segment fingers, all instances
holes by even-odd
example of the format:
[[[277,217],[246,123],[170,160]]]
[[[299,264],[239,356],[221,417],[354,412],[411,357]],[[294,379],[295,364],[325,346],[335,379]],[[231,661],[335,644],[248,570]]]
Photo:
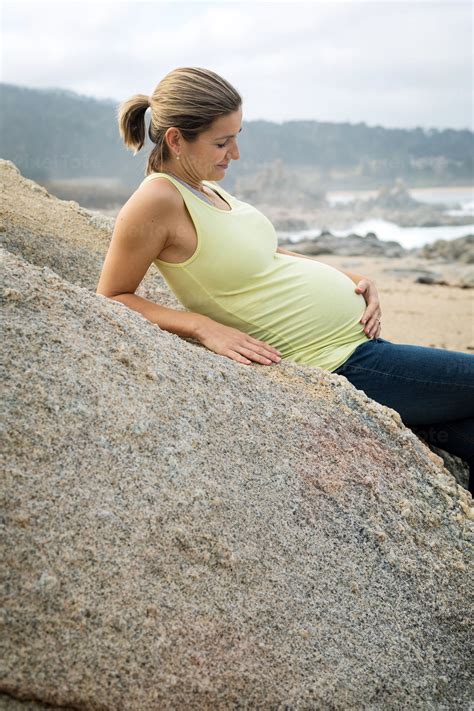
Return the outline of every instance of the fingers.
[[[378,338],[379,335],[381,330],[381,324],[377,321],[376,320],[374,325],[365,330],[366,334],[369,338]]]
[[[268,365],[273,364],[273,361],[253,352],[248,349],[242,349],[243,351],[245,350],[250,357],[250,359],[240,353],[236,351],[229,351],[228,356],[232,359],[245,364],[250,364],[253,362],[258,362],[262,364]]]
[[[278,350],[266,344],[262,345],[261,341],[252,338],[247,340],[245,345],[240,343],[229,349],[228,355],[233,359],[246,364],[250,364],[252,362],[256,362],[267,365],[281,362],[281,356]]]
[[[376,317],[380,317],[380,315],[378,307],[374,306],[369,306],[365,311],[360,320],[361,323],[369,324],[367,323],[372,319]]]
[[[281,356],[281,353],[275,348],[270,345],[251,336],[247,336],[247,340],[251,343],[261,347],[263,349],[270,351],[276,355]]]
[[[230,358],[238,362],[240,362],[246,364],[250,364],[253,362],[252,361],[246,358],[235,351],[229,351],[228,355],[227,353],[226,355]]]
[[[249,364],[256,362],[267,365],[281,362],[281,353],[275,348],[269,344],[237,330],[229,327],[230,336],[227,342],[220,351],[222,355],[224,355],[232,359],[245,364]]]
[[[374,338],[376,335],[378,329],[378,325],[376,322],[376,324],[372,326],[365,330],[366,334],[369,338]]]
[[[381,312],[380,309],[376,309],[373,313],[370,313],[368,309],[360,319],[360,323],[365,324],[364,331],[368,337],[372,337],[374,336],[380,324],[379,320],[381,316]]]
[[[239,349],[241,354],[245,357],[249,358],[260,363],[265,364],[279,363],[282,358],[271,350],[265,349],[262,347],[256,347],[255,346],[256,350],[242,346]]]

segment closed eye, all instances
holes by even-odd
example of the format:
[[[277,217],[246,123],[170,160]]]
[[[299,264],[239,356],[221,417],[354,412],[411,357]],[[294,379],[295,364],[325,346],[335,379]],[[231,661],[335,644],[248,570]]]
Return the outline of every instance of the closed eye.
[[[220,144],[216,144],[217,147],[221,148],[225,147],[225,146],[228,141],[228,137],[227,139],[224,143]],[[242,125],[238,132],[239,134],[242,130]],[[234,138],[238,135],[237,134],[234,136],[229,136]]]

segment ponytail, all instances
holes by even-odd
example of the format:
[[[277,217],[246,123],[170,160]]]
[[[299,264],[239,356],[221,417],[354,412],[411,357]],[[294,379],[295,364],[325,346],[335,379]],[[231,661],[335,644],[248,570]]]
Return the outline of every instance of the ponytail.
[[[127,147],[134,150],[135,156],[145,143],[145,114],[150,105],[149,97],[143,94],[137,94],[120,105],[117,114],[120,135]]]

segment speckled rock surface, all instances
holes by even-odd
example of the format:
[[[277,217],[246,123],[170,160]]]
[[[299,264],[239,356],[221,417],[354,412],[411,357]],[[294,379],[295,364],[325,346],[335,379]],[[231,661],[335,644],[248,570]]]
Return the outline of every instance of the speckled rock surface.
[[[10,161],[0,161],[2,198],[0,236],[9,252],[2,252],[3,319],[3,455],[0,710],[39,711],[48,708],[118,711],[160,711],[164,709],[371,709],[468,709],[474,697],[469,671],[472,612],[473,509],[471,495],[457,483],[465,474],[457,459],[431,449],[402,424],[397,413],[367,398],[343,377],[286,361],[270,367],[244,366],[161,329],[130,309],[94,293],[113,225],[75,204],[61,201],[22,176]],[[182,308],[156,272],[147,275],[138,293],[175,308]]]
[[[402,424],[397,413],[367,398],[341,376],[286,361],[272,367],[244,366],[162,330],[122,304],[105,299],[15,255],[4,253],[4,450],[7,463],[3,489],[4,528],[1,690],[13,699],[84,709],[130,710],[259,708],[324,709],[466,709],[474,696],[469,667],[472,609],[472,498],[444,467],[442,461]]]

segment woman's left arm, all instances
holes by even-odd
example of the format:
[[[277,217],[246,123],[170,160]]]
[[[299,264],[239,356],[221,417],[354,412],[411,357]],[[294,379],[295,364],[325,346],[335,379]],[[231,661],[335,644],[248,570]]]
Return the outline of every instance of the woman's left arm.
[[[381,328],[381,311],[379,298],[377,289],[374,281],[368,278],[358,274],[341,270],[333,267],[350,278],[356,285],[355,292],[362,294],[366,302],[367,307],[362,316],[360,322],[365,325],[364,331],[369,337],[378,338]],[[316,260],[312,256],[300,254],[288,251],[278,246],[276,251],[285,254],[298,257]]]

